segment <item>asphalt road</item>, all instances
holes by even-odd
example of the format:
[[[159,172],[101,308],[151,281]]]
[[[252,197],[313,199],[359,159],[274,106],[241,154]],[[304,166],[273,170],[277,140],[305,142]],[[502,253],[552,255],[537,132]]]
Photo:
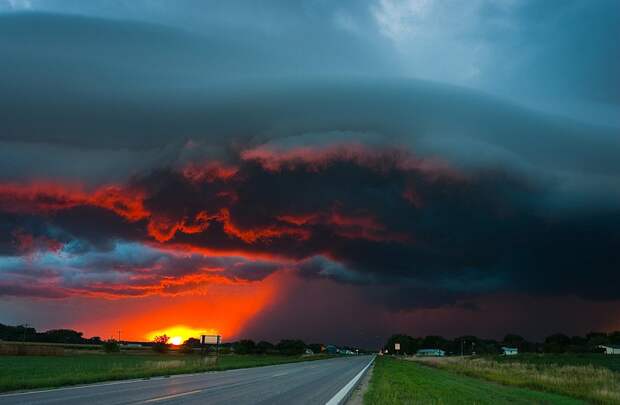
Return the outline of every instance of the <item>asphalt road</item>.
[[[91,405],[100,404],[225,404],[229,405],[258,404],[325,404],[354,378],[371,361],[371,356],[352,356],[332,359],[216,372],[153,378],[148,380],[129,380],[40,391],[31,391],[0,395],[0,404],[81,404]]]

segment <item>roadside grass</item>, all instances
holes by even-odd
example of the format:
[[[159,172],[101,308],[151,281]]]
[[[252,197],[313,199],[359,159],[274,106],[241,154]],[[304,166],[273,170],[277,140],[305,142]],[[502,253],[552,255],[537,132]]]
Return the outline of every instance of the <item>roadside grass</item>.
[[[597,360],[589,363],[585,361],[587,357],[581,358],[559,355],[547,355],[538,357],[527,356],[508,359],[483,357],[477,358],[452,359],[444,361],[439,360],[432,363],[437,367],[467,376],[480,378],[510,386],[522,387],[565,395],[576,398],[580,398],[592,403],[603,404],[620,404],[620,373],[615,372],[603,365],[608,364]]]
[[[212,358],[206,362],[197,355],[151,354],[146,355],[124,354],[86,354],[62,356],[0,356],[0,392],[24,389],[47,388],[114,380],[141,378],[207,371],[212,371],[271,365],[295,362],[325,359],[331,357],[325,355],[303,356],[255,355],[221,355],[217,365],[212,363]]]
[[[551,393],[534,391],[529,389],[505,386],[482,380],[453,373],[440,369],[423,365],[417,362],[399,360],[387,357],[377,357],[368,391],[364,397],[364,403],[369,405],[382,404],[490,404],[558,404],[562,405],[575,404],[583,404],[583,401]]]
[[[620,356],[612,355],[607,355],[600,353],[582,353],[548,354],[523,353],[516,356],[494,356],[489,358],[502,363],[524,363],[536,365],[542,367],[547,367],[551,365],[566,366],[564,365],[577,366],[589,366],[602,367],[616,372],[620,372]]]

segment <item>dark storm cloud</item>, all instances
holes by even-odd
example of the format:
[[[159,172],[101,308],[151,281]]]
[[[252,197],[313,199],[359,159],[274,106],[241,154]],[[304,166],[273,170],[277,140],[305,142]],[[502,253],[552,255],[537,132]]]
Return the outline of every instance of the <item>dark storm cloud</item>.
[[[548,184],[498,170],[457,171],[438,162],[421,159],[399,150],[370,150],[364,147],[343,146],[334,149],[306,148],[273,154],[245,153],[231,172],[215,171],[207,165],[209,176],[193,171],[160,170],[132,180],[123,192],[140,196],[141,217],[132,216],[115,204],[93,208],[89,204],[100,204],[97,198],[86,198],[76,206],[65,196],[66,204],[44,214],[50,224],[94,245],[110,244],[108,251],[118,249],[117,239],[160,244],[192,252],[198,256],[177,258],[165,266],[165,274],[153,263],[136,264],[115,250],[86,262],[93,273],[112,277],[105,269],[127,269],[129,275],[142,268],[150,269],[151,277],[168,275],[181,278],[206,265],[200,250],[227,255],[239,252],[247,258],[272,257],[261,263],[220,263],[225,277],[257,281],[280,269],[298,269],[303,276],[334,279],[344,283],[378,286],[368,297],[391,308],[430,307],[451,304],[493,292],[527,292],[541,294],[569,294],[595,299],[618,299],[613,283],[620,256],[614,248],[620,240],[619,210],[586,210],[550,215],[546,202],[555,189]],[[122,288],[97,286],[95,292],[124,294]],[[145,294],[144,289],[132,286],[133,295]],[[49,202],[49,198],[39,191],[37,201]],[[31,200],[24,191],[15,194]]]
[[[484,1],[450,10],[440,1],[424,12],[387,1],[337,10],[325,3],[279,2],[262,14],[259,6],[222,5],[200,29],[188,11],[162,19],[168,7],[161,3],[162,13],[143,19],[169,25],[120,21],[117,11],[105,12],[81,2],[65,3],[83,13],[111,17],[96,18],[73,15],[26,14],[0,15],[0,49],[7,62],[0,81],[0,279],[5,295],[63,296],[79,294],[134,296],[188,292],[216,277],[196,269],[219,267],[218,277],[238,281],[259,280],[283,268],[313,279],[325,278],[363,287],[369,300],[393,309],[455,305],[495,292],[529,292],[542,295],[575,295],[592,299],[619,299],[614,283],[620,250],[620,139],[617,128],[589,125],[520,107],[470,89],[400,77],[451,78],[456,71],[480,73],[450,81],[497,93],[523,89],[523,93],[617,104],[616,52],[614,16],[615,3],[601,2],[590,8],[572,2],[536,4],[527,2],[506,8]],[[446,37],[436,31],[463,13],[467,35],[449,29]],[[485,14],[498,24],[490,27],[477,24]],[[576,56],[569,44],[583,44],[585,55]],[[195,15],[201,16],[201,5],[193,2]],[[475,57],[476,44],[487,52]],[[368,34],[361,21],[377,31]]]
[[[153,77],[154,72],[166,70],[203,81],[205,75],[194,75],[193,65],[209,72],[219,65],[218,73],[223,76],[284,75],[301,76],[314,73],[351,75],[358,74],[413,77],[467,86],[533,105],[546,111],[572,116],[591,122],[606,122],[618,126],[618,54],[618,2],[613,0],[586,2],[578,0],[558,1],[512,0],[508,1],[480,0],[457,3],[447,0],[397,0],[329,1],[321,0],[265,1],[260,3],[185,0],[173,2],[146,0],[109,2],[14,0],[0,8],[0,12],[38,11],[104,18],[110,22],[132,20],[163,25],[202,36],[206,50],[231,62],[194,57],[189,53],[204,54],[187,36],[183,44],[171,42],[158,36],[162,44],[174,45],[181,50],[172,64],[166,60],[156,66],[146,63],[140,82]],[[145,62],[153,62],[153,42],[138,47],[138,52],[119,55],[130,61],[137,55],[145,56]],[[142,27],[143,34],[130,33],[122,40],[139,46],[134,38],[162,30]],[[162,55],[170,54],[171,50],[157,47]],[[107,46],[110,56],[107,63],[117,54]],[[176,77],[173,82],[184,83],[184,79]],[[127,73],[124,65],[119,72]]]

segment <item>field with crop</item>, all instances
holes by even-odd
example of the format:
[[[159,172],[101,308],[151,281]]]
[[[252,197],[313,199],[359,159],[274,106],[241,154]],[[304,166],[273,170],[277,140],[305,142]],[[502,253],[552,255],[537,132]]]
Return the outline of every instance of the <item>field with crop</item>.
[[[380,404],[502,404],[583,404],[583,401],[565,396],[523,388],[506,386],[483,380],[462,375],[438,368],[428,366],[417,362],[400,360],[389,357],[377,357],[375,366],[368,390],[364,397],[364,403],[373,405]]]
[[[620,356],[588,353],[580,354],[574,354],[570,353],[562,354],[537,354],[526,353],[515,356],[495,356],[491,359],[503,363],[524,363],[536,365],[543,367],[547,367],[551,365],[562,366],[586,366],[603,367],[616,372],[620,372]]]
[[[508,386],[513,386],[555,393],[585,400],[591,403],[606,404],[620,404],[620,373],[615,371],[618,365],[615,357],[593,354],[588,355],[558,354],[531,355],[527,354],[510,357],[481,357],[461,358],[457,357],[441,359],[424,359],[425,362],[443,370],[466,376],[478,378]]]
[[[122,379],[143,378],[165,375],[261,366],[294,362],[324,359],[328,357],[323,355],[307,356],[253,355],[221,355],[217,364],[212,363],[214,358],[210,357],[206,361],[196,355],[162,354],[137,355],[133,354],[81,354],[79,355],[53,356],[0,356],[0,392],[13,390],[61,386]]]

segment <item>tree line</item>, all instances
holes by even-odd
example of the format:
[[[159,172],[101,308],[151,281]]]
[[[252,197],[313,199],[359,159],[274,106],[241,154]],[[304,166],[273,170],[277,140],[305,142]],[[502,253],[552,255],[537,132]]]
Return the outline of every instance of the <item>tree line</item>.
[[[118,352],[120,348],[119,342],[113,339],[103,340],[97,336],[86,339],[81,332],[70,329],[55,329],[39,332],[35,328],[24,325],[5,325],[0,323],[0,340],[7,341],[15,341],[68,344],[91,344],[102,345],[107,352]],[[221,343],[220,352],[224,354],[228,353],[245,354],[265,354],[300,355],[305,353],[308,348],[314,353],[321,353],[325,346],[321,343],[306,344],[302,339],[284,339],[275,344],[267,341],[256,342],[250,339],[243,339],[235,342]],[[155,351],[164,352],[168,350],[170,346],[168,337],[164,335],[156,337],[153,342],[143,342],[147,346],[151,346]],[[189,338],[183,344],[180,349],[188,352],[201,347],[199,338]]]
[[[256,342],[250,339],[243,339],[235,342],[224,343],[220,345],[220,349],[221,353],[249,354],[269,354],[292,355],[300,355],[305,353],[306,349],[310,349],[314,353],[321,353],[324,344],[318,343],[307,344],[303,341],[298,339],[284,339],[275,344],[267,341],[262,341]],[[194,348],[200,347],[200,339],[190,338],[182,345]]]
[[[396,354],[395,344],[399,343],[400,347],[398,354],[414,354],[421,349],[441,349],[450,354],[496,354],[501,353],[501,346],[514,347],[521,352],[544,353],[586,353],[601,352],[600,345],[620,345],[620,330],[608,333],[602,332],[591,332],[583,336],[570,336],[560,333],[553,334],[547,337],[541,342],[532,342],[517,334],[507,334],[501,341],[490,339],[484,339],[474,336],[463,336],[452,339],[447,339],[441,336],[412,337],[405,334],[396,334],[391,336],[382,349],[391,354]]]
[[[22,325],[13,326],[0,324],[0,340],[9,341],[23,341],[32,342],[53,343],[76,344],[102,344],[101,338],[97,336],[89,338],[84,338],[82,332],[69,329],[54,329],[41,332],[37,332],[35,328]]]

